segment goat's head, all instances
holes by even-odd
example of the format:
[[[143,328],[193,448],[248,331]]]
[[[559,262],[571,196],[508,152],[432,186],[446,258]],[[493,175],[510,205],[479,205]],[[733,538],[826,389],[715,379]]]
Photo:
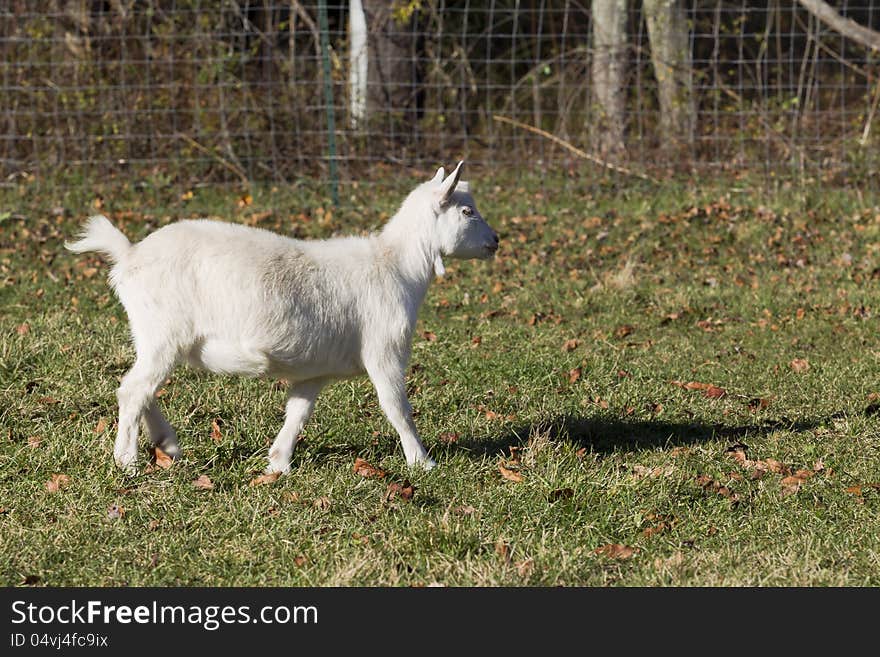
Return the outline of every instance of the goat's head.
[[[494,230],[489,226],[480,213],[470,192],[468,183],[460,180],[463,162],[459,162],[454,171],[447,178],[444,168],[440,167],[428,186],[431,197],[432,206],[436,219],[436,236],[440,253],[446,256],[463,259],[479,258],[484,259],[492,257],[498,249],[499,239]],[[442,270],[442,262],[437,269]]]

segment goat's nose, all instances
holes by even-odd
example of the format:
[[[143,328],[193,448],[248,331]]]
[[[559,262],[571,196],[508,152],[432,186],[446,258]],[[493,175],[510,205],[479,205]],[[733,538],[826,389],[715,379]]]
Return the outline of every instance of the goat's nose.
[[[492,236],[495,244],[497,246],[499,243],[499,237],[497,233],[493,232]]]

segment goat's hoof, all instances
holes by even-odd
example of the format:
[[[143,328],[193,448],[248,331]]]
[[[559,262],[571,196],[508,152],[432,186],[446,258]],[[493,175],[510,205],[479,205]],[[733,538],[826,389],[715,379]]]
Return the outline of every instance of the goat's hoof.
[[[164,453],[174,460],[180,459],[181,449],[176,437],[172,436],[172,437],[163,439],[155,443],[154,446],[161,450]]]
[[[428,471],[436,467],[437,463],[431,458],[427,456],[409,463],[410,467],[424,469],[422,470]]]
[[[265,474],[276,474],[285,475],[289,473],[290,469],[290,464],[270,461],[265,470]]]
[[[122,454],[118,455],[114,455],[115,464],[127,475],[133,475],[137,473],[136,462],[136,455],[132,456],[128,454]]]

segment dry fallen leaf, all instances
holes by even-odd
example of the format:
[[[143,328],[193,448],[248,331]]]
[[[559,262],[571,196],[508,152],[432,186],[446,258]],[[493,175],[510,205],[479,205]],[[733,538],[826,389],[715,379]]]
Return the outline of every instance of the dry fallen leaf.
[[[794,372],[798,373],[802,373],[807,371],[811,368],[808,360],[804,359],[798,359],[796,358],[791,361],[789,365]]]
[[[526,577],[531,574],[534,567],[534,563],[533,559],[529,558],[522,561],[517,562],[515,565],[518,574],[522,577]]]
[[[470,515],[474,514],[476,510],[473,506],[469,505],[462,505],[456,508],[452,511],[458,515]]]
[[[759,462],[765,465],[767,470],[773,473],[778,474],[788,474],[790,471],[790,469],[782,463],[776,460],[771,458],[767,458]]]
[[[523,477],[520,473],[513,470],[507,468],[503,463],[499,463],[498,468],[503,478],[516,483],[523,481]]]
[[[670,381],[671,384],[687,390],[695,390],[702,391],[707,398],[723,398],[727,394],[725,389],[719,387],[711,384],[693,381],[684,383],[680,381]]]
[[[760,410],[768,408],[771,400],[766,398],[753,398],[748,401],[747,405],[749,410],[754,412]]]
[[[214,489],[214,484],[208,476],[203,474],[191,483],[196,488],[206,490]]]
[[[294,562],[297,567],[301,567],[305,565],[307,561],[307,558],[303,555],[299,555],[295,557],[294,558]]]
[[[374,477],[377,478],[384,478],[387,474],[387,472],[371,464],[364,459],[357,457],[353,467],[353,472],[363,477],[368,478]]]
[[[270,473],[265,473],[253,478],[249,483],[250,486],[257,486],[271,484],[278,480],[280,476],[281,472],[274,472]]]
[[[438,438],[439,441],[446,444],[452,444],[458,442],[460,435],[455,432],[444,432],[439,435]]]
[[[94,432],[95,435],[99,435],[104,432],[107,426],[106,418],[100,417],[95,427]]]
[[[315,499],[313,503],[313,507],[318,509],[325,510],[329,509],[331,505],[331,501],[329,497],[325,496],[320,497]]]
[[[399,497],[399,498],[407,501],[413,499],[415,488],[409,481],[405,480],[403,483],[391,482],[387,487],[384,497],[385,502],[389,502]]]
[[[35,449],[39,447],[41,443],[42,439],[38,436],[30,436],[27,441],[28,447]]]
[[[556,489],[550,492],[547,499],[552,503],[560,500],[573,498],[574,492],[572,488],[564,488],[560,489]]]
[[[173,458],[157,446],[153,448],[153,454],[156,466],[162,469],[167,469],[171,467],[173,463]]]
[[[699,475],[696,479],[697,483],[705,490],[719,495],[729,499],[734,502],[738,501],[739,497],[726,486],[706,475]]]
[[[115,520],[113,519],[118,519],[124,516],[126,512],[125,508],[120,505],[114,504],[108,507],[107,514],[108,519]]]
[[[28,334],[30,330],[30,327],[28,323],[22,323],[16,327],[16,333],[22,336]]]
[[[562,348],[563,352],[570,352],[576,349],[580,345],[580,341],[576,339],[570,339],[565,341]]]
[[[573,369],[568,372],[568,381],[571,385],[576,382],[581,378],[582,372],[582,368],[578,367]]]
[[[64,474],[56,474],[51,474],[51,479],[45,482],[45,487],[48,492],[52,493],[57,492],[62,488],[69,484],[70,478]]]
[[[626,545],[613,543],[601,546],[593,550],[593,553],[602,556],[613,559],[627,559],[631,557],[636,553],[636,549]]]
[[[615,329],[614,336],[619,339],[625,338],[633,333],[636,329],[631,325],[626,324],[622,325]]]
[[[218,417],[212,420],[210,437],[214,443],[218,444],[222,442],[221,421]]]
[[[511,554],[511,550],[510,545],[503,541],[500,537],[495,544],[495,551],[498,556],[506,563],[510,562]]]
[[[436,341],[438,336],[434,333],[430,331],[423,331],[422,333],[422,337],[426,340],[432,342]]]

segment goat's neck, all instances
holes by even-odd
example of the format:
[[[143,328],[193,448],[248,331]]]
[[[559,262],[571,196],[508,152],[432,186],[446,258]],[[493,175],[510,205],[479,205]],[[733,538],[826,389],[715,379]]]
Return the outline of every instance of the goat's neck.
[[[439,248],[435,246],[435,240],[430,228],[434,217],[407,217],[408,221],[401,216],[395,216],[382,232],[380,238],[397,265],[398,272],[412,294],[416,297],[417,305],[421,303],[435,274],[435,262],[440,256]]]

